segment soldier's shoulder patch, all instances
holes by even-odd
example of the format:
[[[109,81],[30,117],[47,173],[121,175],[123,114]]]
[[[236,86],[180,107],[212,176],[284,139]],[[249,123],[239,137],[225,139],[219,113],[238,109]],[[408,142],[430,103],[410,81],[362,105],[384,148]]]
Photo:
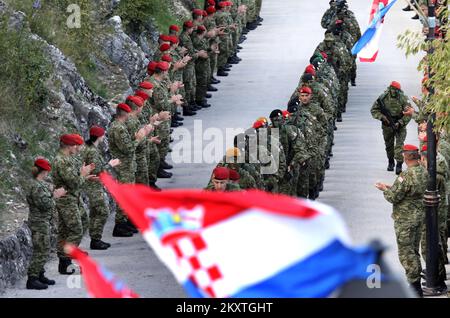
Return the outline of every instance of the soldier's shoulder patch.
[[[401,176],[399,176],[398,179],[399,182],[402,183],[404,182],[404,178]]]

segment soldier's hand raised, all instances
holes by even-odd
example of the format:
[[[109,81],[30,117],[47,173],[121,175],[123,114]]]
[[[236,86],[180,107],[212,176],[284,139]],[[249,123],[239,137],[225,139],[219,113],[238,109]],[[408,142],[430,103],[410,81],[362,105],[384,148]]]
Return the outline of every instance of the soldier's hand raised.
[[[165,121],[170,120],[171,116],[170,112],[168,111],[163,111],[159,113],[158,114],[159,120],[161,121]]]
[[[146,135],[146,129],[144,128],[142,128],[138,130],[135,134],[135,138],[137,141],[141,141],[142,139],[146,137],[147,133]]]
[[[115,167],[121,164],[121,161],[118,159],[111,159],[108,164],[112,167],[114,168]]]
[[[86,178],[87,180],[92,181],[98,181],[100,180],[98,176],[96,175],[88,175]]]
[[[80,170],[80,175],[84,177],[88,176],[95,168],[95,164],[93,163],[87,165],[86,166],[84,162],[83,165]]]
[[[403,113],[406,116],[412,116],[415,112],[414,108],[412,106],[408,106]]]
[[[62,186],[61,188],[55,189],[53,192],[53,197],[57,199],[58,198],[65,196],[67,193],[67,192]]]
[[[150,138],[150,140],[152,143],[159,144],[161,143],[161,139],[160,141],[159,136],[154,136]]]

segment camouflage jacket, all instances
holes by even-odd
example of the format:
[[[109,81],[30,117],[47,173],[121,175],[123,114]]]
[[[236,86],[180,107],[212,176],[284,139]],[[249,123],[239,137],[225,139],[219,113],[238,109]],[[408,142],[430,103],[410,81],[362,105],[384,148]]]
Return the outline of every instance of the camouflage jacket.
[[[40,181],[33,178],[28,186],[26,197],[27,201],[29,205],[29,214],[28,221],[34,228],[34,224],[38,224],[44,222],[50,222],[55,208],[55,202],[53,198],[53,195],[50,184],[44,181]]]
[[[424,212],[423,198],[427,185],[428,174],[424,167],[420,165],[415,165],[417,166],[410,167],[399,175],[392,186],[392,187],[384,191],[384,196],[387,201],[393,204],[393,209],[392,218],[397,221],[423,220]]]
[[[283,147],[285,154],[286,162],[287,166],[293,164],[300,165],[309,159],[310,155],[306,148],[306,143],[305,138],[303,134],[300,129],[293,125],[289,124],[284,124],[280,130],[280,141]]]
[[[55,188],[63,187],[67,192],[66,197],[69,196],[79,197],[81,189],[86,179],[80,175],[80,167],[81,169],[80,161],[74,156],[66,156],[60,151],[57,155],[54,162],[52,175]]]
[[[401,126],[405,126],[411,121],[411,116],[404,116],[403,112],[409,104],[407,99],[401,90],[397,97],[392,97],[387,89],[379,98],[380,100],[384,101],[385,107],[390,113],[394,120],[398,121]],[[381,120],[383,115],[382,115],[380,107],[377,99],[371,109],[371,114],[374,119]]]
[[[138,131],[141,127],[141,125],[138,117],[129,116],[128,120],[126,121],[126,125],[129,133],[132,137],[134,141],[134,136]],[[144,138],[139,142],[137,142],[137,146],[135,152],[141,152],[146,149],[146,138]]]
[[[191,37],[186,31],[183,31],[180,35],[179,37],[180,45],[186,48],[187,50],[187,55],[191,56],[192,58],[189,63],[190,64],[194,62],[197,58],[195,55],[197,52],[193,45]]]
[[[154,85],[152,98],[151,96],[150,101],[150,103],[156,112],[167,111],[171,112],[171,105],[169,101],[169,93],[168,88],[165,82],[154,79],[152,83]]]
[[[129,131],[126,124],[115,120],[111,125],[108,133],[109,139],[109,147],[111,155],[114,158],[120,159],[122,161],[122,165],[133,161],[135,157],[135,153],[138,143],[135,139],[134,136],[130,135]]]

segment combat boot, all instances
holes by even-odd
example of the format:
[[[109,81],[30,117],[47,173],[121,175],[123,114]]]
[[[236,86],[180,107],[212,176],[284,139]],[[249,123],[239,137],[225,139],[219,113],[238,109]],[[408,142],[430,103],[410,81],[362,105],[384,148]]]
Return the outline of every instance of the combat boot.
[[[404,8],[401,9],[404,11],[412,11],[413,10],[410,5],[408,5]]]
[[[183,116],[192,116],[196,115],[196,112],[190,109],[192,108],[186,106],[184,107],[183,108]]]
[[[171,126],[170,127],[174,128],[178,127],[182,125],[183,124],[176,121],[172,120],[171,122]]]
[[[175,114],[173,118],[174,118],[175,121],[184,121],[184,118],[180,116],[179,116],[178,112],[177,114]]]
[[[139,232],[138,230],[133,223],[129,220],[127,220],[127,222],[125,224],[128,229],[133,233],[135,234]]]
[[[411,18],[411,19],[416,20],[420,19],[419,18],[418,14],[416,14],[416,15]]]
[[[160,167],[157,172],[157,177],[160,178],[170,178],[172,177],[172,173],[168,172],[164,170]]]
[[[207,93],[205,94],[205,98],[210,98],[213,96],[211,94]]]
[[[211,79],[211,83],[214,84],[219,84],[221,81],[217,79],[213,76]]]
[[[338,122],[342,122],[343,120],[342,119],[342,115],[340,112],[337,116],[336,122],[337,121]]]
[[[207,90],[211,92],[214,92],[219,90],[211,85],[208,85]]]
[[[417,297],[423,298],[423,291],[421,287],[420,280],[417,281],[411,284],[409,284],[410,288],[416,293]]]
[[[356,86],[356,82],[355,79],[351,79],[351,86]]]
[[[394,171],[395,162],[394,159],[389,159],[387,170],[388,171]]]
[[[173,166],[169,164],[164,160],[160,160],[160,167],[163,169],[169,170],[173,168]]]
[[[46,272],[42,271],[41,271],[39,276],[39,280],[40,282],[45,284],[48,285],[55,285],[55,281],[48,278],[43,274]]]
[[[217,75],[218,76],[220,76],[225,77],[229,75],[227,74],[229,73],[225,72],[226,71],[222,68],[218,70]]]
[[[132,237],[133,235],[133,234],[125,225],[125,223],[116,223],[113,230],[112,236],[115,237]]]
[[[402,171],[402,166],[403,162],[401,162],[397,161],[396,168],[395,167],[395,172],[398,176]]]
[[[205,100],[201,101],[197,101],[196,103],[203,108],[207,108],[211,107],[210,103],[209,105]]]
[[[33,276],[29,276],[27,281],[26,284],[26,288],[29,289],[40,290],[47,289],[48,287],[48,285],[44,283],[41,282],[37,277]]]
[[[75,269],[73,268],[72,267],[70,271],[67,270],[70,265],[72,265],[71,259],[66,257],[60,257],[59,260],[58,268],[58,272],[63,275],[71,275],[75,273]]]
[[[151,182],[153,183],[149,183],[149,186],[154,190],[159,192],[163,190],[157,186],[155,182]]]
[[[105,243],[100,240],[98,240],[92,239],[90,243],[90,249],[93,250],[104,250],[108,249],[109,246]]]

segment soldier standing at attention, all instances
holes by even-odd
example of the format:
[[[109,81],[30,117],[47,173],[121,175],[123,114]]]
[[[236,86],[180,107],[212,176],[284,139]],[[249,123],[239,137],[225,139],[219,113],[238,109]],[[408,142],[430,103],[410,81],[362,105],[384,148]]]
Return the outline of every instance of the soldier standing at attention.
[[[56,199],[56,207],[58,214],[58,241],[57,252],[59,259],[59,264],[58,269],[60,274],[70,275],[74,273],[74,269],[68,273],[67,268],[71,265],[71,261],[64,252],[64,244],[69,243],[78,246],[82,240],[83,234],[83,222],[82,209],[84,209],[81,203],[81,193],[82,187],[86,181],[95,178],[91,173],[95,168],[94,164],[87,165],[83,164],[81,168],[76,156],[79,153],[84,142],[83,138],[77,134],[65,134],[60,137],[60,149],[55,159],[53,177],[55,187],[59,188],[63,187],[67,191],[66,195]]]
[[[50,186],[45,180],[48,176],[51,170],[51,166],[47,160],[40,158],[35,161],[32,170],[33,177],[27,195],[27,201],[30,209],[29,213],[28,224],[32,233],[33,255],[28,270],[28,279],[26,285],[26,289],[34,289],[38,290],[47,289],[48,285],[54,285],[55,281],[49,279],[44,275],[45,271],[44,267],[49,255],[50,247],[50,224],[55,206],[54,198],[60,198],[66,194],[65,188],[59,188],[53,191]]]
[[[114,169],[117,175],[118,182],[127,183],[135,183],[135,173],[136,169],[135,152],[139,143],[146,136],[146,132],[144,128],[142,128],[136,132],[134,136],[130,135],[126,123],[131,109],[127,104],[121,103],[117,107],[115,120],[112,123],[108,132],[109,138],[109,147],[112,157],[120,159],[121,164]],[[129,222],[123,211],[118,207],[117,207],[115,219],[115,226],[113,230],[113,237],[129,237],[133,235],[134,229]]]
[[[401,174],[403,161],[402,148],[406,137],[407,131],[406,127],[412,118],[409,116],[404,116],[404,112],[410,107],[408,100],[401,89],[400,83],[393,81],[384,93],[376,100],[371,109],[371,113],[373,118],[381,121],[383,134],[388,161],[388,171],[393,171],[395,163],[393,159],[397,160],[396,169],[396,175]]]
[[[426,169],[419,163],[420,155],[417,146],[407,144],[403,146],[403,150],[402,155],[407,166],[407,170],[400,173],[392,186],[382,183],[376,183],[375,185],[379,190],[383,191],[385,199],[389,202],[393,204],[393,210],[392,217],[394,220],[394,227],[397,241],[399,258],[401,263],[405,270],[408,282],[412,288],[416,291],[419,296],[423,296],[423,292],[421,286],[421,277],[420,275],[422,270],[419,251],[420,242],[425,216],[425,212],[423,202],[423,197],[426,189],[428,176]]]
[[[109,207],[103,186],[98,179],[93,178],[85,183],[85,193],[88,195],[90,212],[89,215],[89,234],[91,238],[90,247],[93,250],[104,250],[110,247],[111,244],[102,241],[103,230],[109,215]],[[113,159],[106,163],[104,161],[99,146],[105,138],[105,131],[102,127],[96,126],[92,126],[89,131],[90,138],[86,143],[86,147],[83,149],[82,154],[83,161],[87,164],[94,164],[95,168],[91,173],[97,176],[102,172],[118,166],[120,163],[120,159]]]

